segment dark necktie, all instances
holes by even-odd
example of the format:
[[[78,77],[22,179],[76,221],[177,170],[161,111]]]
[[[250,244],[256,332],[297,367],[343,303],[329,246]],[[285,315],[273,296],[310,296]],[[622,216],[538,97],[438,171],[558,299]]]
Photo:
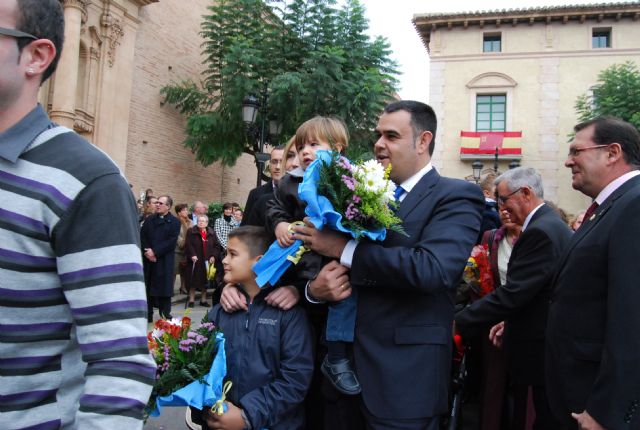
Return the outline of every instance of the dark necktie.
[[[594,213],[598,206],[598,203],[594,200],[585,213],[582,224],[583,226],[586,222],[590,221],[590,219]]]

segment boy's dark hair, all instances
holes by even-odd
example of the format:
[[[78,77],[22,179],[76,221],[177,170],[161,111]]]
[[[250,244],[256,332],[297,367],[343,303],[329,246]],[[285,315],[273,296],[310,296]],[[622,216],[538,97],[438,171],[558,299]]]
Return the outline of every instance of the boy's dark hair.
[[[428,149],[430,157],[433,154],[435,145],[435,140],[437,128],[437,119],[434,110],[428,105],[422,102],[407,100],[404,100],[391,103],[384,108],[384,113],[393,113],[399,111],[405,111],[409,113],[411,118],[410,122],[413,132],[414,142],[423,131],[429,131],[433,136]]]
[[[42,76],[41,82],[45,81],[52,75],[56,68],[62,51],[64,39],[64,14],[63,9],[59,0],[17,0],[18,10],[16,29],[23,32],[30,34],[40,39],[48,39],[53,43],[56,49],[56,54],[52,62],[45,71]],[[34,40],[27,38],[18,38],[17,41],[20,53],[23,48]]]
[[[270,237],[264,228],[265,227],[253,226],[242,226],[230,231],[227,239],[236,238],[246,245],[249,251],[250,257],[253,258],[257,256],[262,255],[266,252],[270,244]]]
[[[227,203],[224,203],[222,209],[223,207],[223,211],[228,209],[232,209],[233,208],[233,204],[229,202],[225,202]]]

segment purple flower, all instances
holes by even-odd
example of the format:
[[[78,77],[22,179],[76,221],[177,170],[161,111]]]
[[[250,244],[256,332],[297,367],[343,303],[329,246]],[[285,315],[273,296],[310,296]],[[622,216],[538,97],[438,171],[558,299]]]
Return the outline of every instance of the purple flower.
[[[345,213],[345,217],[349,220],[352,220],[358,216],[360,212],[359,211],[354,205],[355,204],[351,203],[347,206]]]
[[[357,204],[361,202],[361,197],[357,195],[354,195],[351,200],[355,204]]]
[[[344,157],[339,157],[338,161],[338,165],[341,167],[350,171],[352,170],[352,167],[349,161],[349,160]]]
[[[215,325],[213,323],[209,322],[206,322],[201,324],[201,328],[204,328],[208,330],[208,331],[212,331],[215,329]]]
[[[186,339],[179,342],[179,349],[182,351],[186,352],[190,352],[191,350],[191,345],[195,343],[197,343],[197,341],[193,339]]]
[[[355,179],[346,175],[342,175],[341,178],[342,182],[346,185],[348,189],[352,191],[354,190],[356,186],[356,182]]]

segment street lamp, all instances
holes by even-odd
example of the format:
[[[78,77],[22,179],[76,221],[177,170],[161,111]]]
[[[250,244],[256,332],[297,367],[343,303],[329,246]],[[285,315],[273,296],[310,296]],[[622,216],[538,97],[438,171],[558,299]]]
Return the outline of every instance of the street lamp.
[[[477,185],[478,184],[480,180],[482,170],[484,166],[483,163],[478,160],[476,160],[472,163],[473,177],[475,181]]]
[[[260,186],[263,177],[264,163],[269,160],[270,155],[264,153],[264,144],[267,139],[266,130],[266,120],[268,112],[268,87],[266,82],[259,98],[251,94],[246,96],[242,102],[242,110],[243,120],[247,128],[247,132],[251,137],[259,142],[259,150],[255,154],[255,160],[258,171],[257,176],[257,186]],[[277,120],[269,120],[269,134],[275,137],[280,133],[282,126]],[[256,118],[258,113],[260,113],[260,128],[256,124]]]
[[[495,148],[494,161],[494,171],[497,175],[498,169],[499,150],[498,146],[497,145]]]

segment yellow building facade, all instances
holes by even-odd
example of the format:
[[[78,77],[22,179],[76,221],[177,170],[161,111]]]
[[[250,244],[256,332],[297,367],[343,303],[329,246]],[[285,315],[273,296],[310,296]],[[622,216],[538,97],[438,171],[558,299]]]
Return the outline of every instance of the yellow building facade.
[[[428,50],[430,58],[430,102],[440,119],[433,162],[445,176],[472,178],[472,161],[481,160],[485,169],[494,167],[494,148],[499,145],[499,169],[504,171],[513,160],[540,171],[543,177],[545,197],[569,212],[576,213],[589,205],[589,198],[572,189],[570,171],[564,166],[573,127],[578,121],[574,105],[578,96],[591,90],[596,83],[599,72],[611,65],[631,60],[640,65],[640,3],[619,3],[606,5],[570,6],[466,13],[414,15],[414,24]]]

